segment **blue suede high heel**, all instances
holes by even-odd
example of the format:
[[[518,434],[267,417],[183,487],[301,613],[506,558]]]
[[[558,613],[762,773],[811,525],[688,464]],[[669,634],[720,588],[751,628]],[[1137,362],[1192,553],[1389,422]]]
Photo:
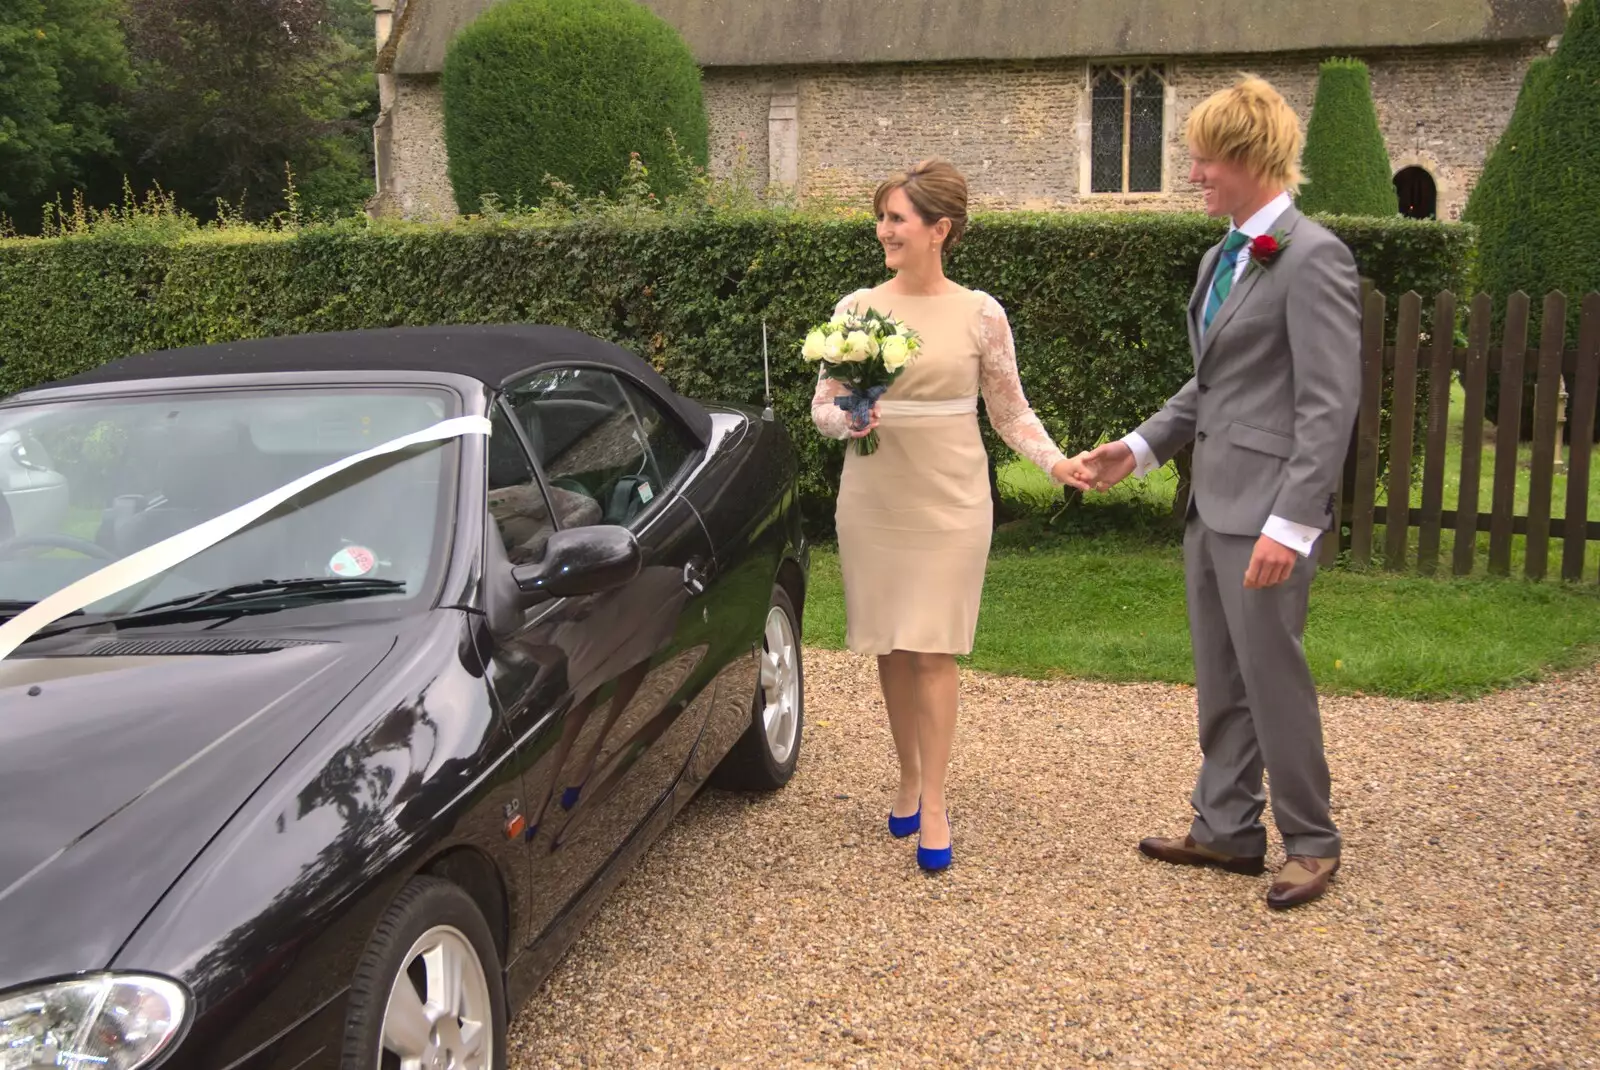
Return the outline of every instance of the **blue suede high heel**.
[[[951,865],[953,856],[953,828],[951,834],[951,845],[938,849],[932,849],[922,846],[919,839],[917,850],[917,861],[920,868],[929,873],[935,873],[943,871]],[[946,819],[948,827],[949,819],[947,814]]]
[[[888,819],[888,827],[891,835],[898,839],[903,839],[920,831],[920,800],[918,810],[912,815],[901,817],[894,815],[891,809]]]

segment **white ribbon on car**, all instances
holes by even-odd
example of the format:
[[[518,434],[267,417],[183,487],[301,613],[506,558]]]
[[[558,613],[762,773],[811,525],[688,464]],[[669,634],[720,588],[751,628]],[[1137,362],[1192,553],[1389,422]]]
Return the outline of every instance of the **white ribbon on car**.
[[[882,400],[878,402],[878,413],[881,418],[934,417],[976,414],[978,400],[975,395],[955,399],[922,401],[914,400]]]
[[[115,561],[34,604],[0,627],[0,660],[7,657],[39,631],[63,617],[142,582],[198,554],[239,531],[273,509],[307,489],[365,461],[417,445],[448,440],[471,434],[490,435],[492,423],[482,415],[452,418],[389,441],[320,468],[236,508]]]

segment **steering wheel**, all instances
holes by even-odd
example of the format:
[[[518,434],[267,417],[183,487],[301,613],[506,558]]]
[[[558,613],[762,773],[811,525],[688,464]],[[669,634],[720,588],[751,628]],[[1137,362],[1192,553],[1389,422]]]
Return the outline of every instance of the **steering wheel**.
[[[102,560],[117,560],[117,554],[93,542],[65,535],[50,534],[18,537],[0,543],[0,560],[18,556],[22,551],[38,548],[65,549]]]

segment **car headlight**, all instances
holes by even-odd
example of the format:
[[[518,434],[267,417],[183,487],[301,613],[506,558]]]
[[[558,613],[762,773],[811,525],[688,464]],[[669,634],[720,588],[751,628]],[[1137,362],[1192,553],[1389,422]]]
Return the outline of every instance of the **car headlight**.
[[[183,1027],[189,1002],[182,986],[154,976],[97,975],[0,995],[0,1070],[33,1070],[47,1067],[74,1070],[134,1070],[148,1065],[173,1044]]]

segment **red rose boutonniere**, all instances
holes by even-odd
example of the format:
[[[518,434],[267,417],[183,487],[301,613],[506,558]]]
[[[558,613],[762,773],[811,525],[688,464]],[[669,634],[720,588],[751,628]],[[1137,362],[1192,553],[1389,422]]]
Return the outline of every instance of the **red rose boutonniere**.
[[[1288,241],[1272,233],[1253,238],[1249,247],[1249,266],[1258,265],[1264,269],[1270,266],[1288,245]]]

